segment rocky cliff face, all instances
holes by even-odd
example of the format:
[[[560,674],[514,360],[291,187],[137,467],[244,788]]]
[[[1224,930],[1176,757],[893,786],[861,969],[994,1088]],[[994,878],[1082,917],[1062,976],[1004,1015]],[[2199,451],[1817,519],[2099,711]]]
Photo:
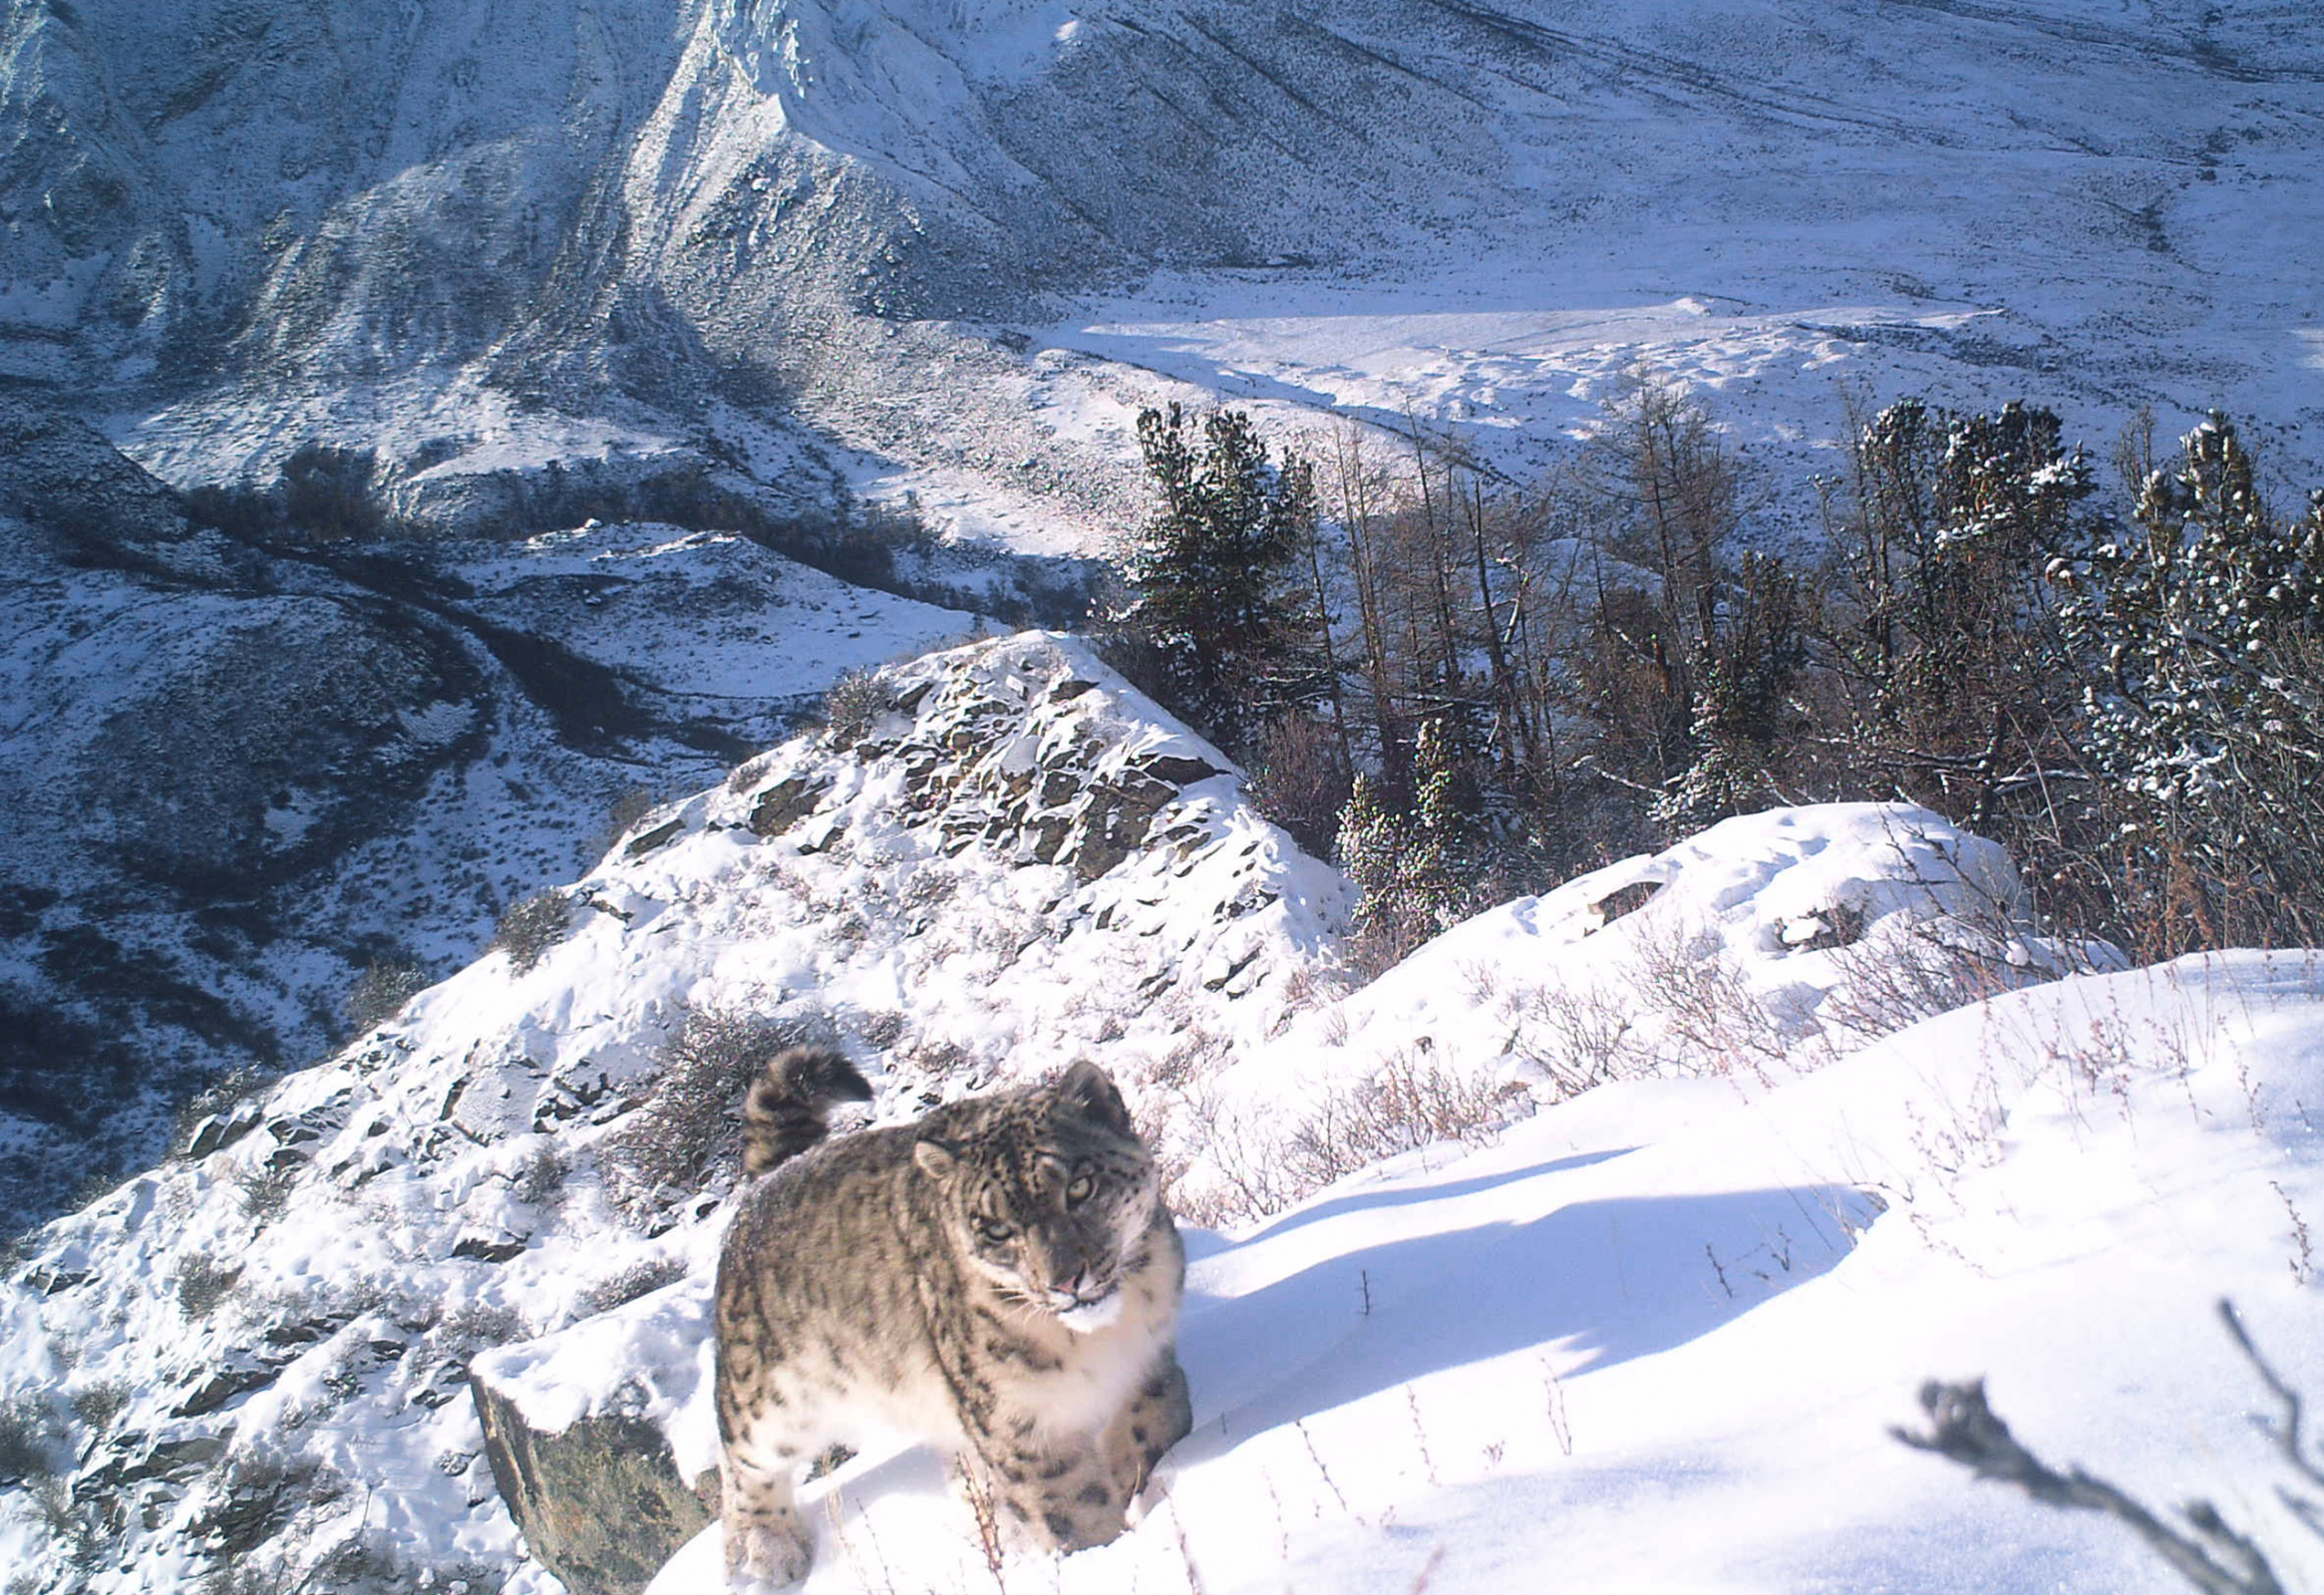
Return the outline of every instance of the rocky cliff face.
[[[565,1395],[523,1371],[549,1351],[498,1365],[499,1465],[553,1474],[550,1509],[575,1512],[574,1493],[679,1476],[643,1463],[610,1482],[574,1430],[585,1421],[653,1438],[693,1386],[700,1292],[645,1293],[708,1266],[733,1182],[738,1095],[687,1071],[708,1016],[835,1037],[878,1083],[880,1117],[909,1118],[928,1103],[1100,1055],[1161,1124],[1197,1049],[1248,1048],[1285,1022],[1344,921],[1343,883],[1246,806],[1223,759],[1066,639],[1033,634],[963,647],[888,673],[827,732],[789,743],[715,787],[646,816],[598,868],[561,892],[571,917],[523,966],[492,953],[341,1054],[211,1117],[178,1157],[41,1232],[0,1292],[0,1412],[59,1509],[46,1529],[33,1514],[0,1514],[0,1555],[13,1567],[60,1568],[85,1543],[136,1588],[183,1587],[217,1566],[329,1572],[333,1588],[410,1587],[417,1577],[503,1576],[520,1562],[468,1387],[471,1358],[644,1298],[609,1320],[620,1346],[582,1345]],[[675,1483],[653,1506],[670,1535],[702,1519]],[[372,1482],[393,1477],[394,1510],[349,1516]],[[684,1432],[676,1459],[690,1481],[703,1467],[702,1436]],[[631,1355],[639,1333],[669,1354],[651,1368]],[[673,1178],[672,1146],[700,1154]]]
[[[317,1056],[347,1024],[339,1005],[360,968],[378,959],[441,966],[473,956],[502,904],[578,869],[603,843],[613,801],[626,790],[713,772],[777,735],[834,669],[957,629],[963,616],[850,588],[742,540],[650,527],[587,532],[522,551],[238,540],[190,521],[176,497],[82,424],[19,405],[0,411],[0,534],[11,576],[0,596],[0,674],[9,716],[0,768],[0,1212],[17,1221],[58,1211],[80,1180],[160,1155],[171,1106],[229,1069],[279,1070]]]

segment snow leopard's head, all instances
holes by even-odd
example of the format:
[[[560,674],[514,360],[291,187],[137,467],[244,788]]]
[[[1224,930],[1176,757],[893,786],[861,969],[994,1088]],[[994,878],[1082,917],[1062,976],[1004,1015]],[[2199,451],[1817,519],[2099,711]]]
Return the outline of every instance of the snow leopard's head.
[[[1121,1313],[1123,1280],[1149,1260],[1161,1200],[1155,1166],[1114,1084],[1103,1070],[1085,1061],[1053,1083],[965,1103],[929,1117],[913,1150],[920,1171],[936,1183],[953,1246],[964,1265],[993,1283],[1006,1298],[1051,1315],[1076,1333],[1092,1333],[1111,1325]]]

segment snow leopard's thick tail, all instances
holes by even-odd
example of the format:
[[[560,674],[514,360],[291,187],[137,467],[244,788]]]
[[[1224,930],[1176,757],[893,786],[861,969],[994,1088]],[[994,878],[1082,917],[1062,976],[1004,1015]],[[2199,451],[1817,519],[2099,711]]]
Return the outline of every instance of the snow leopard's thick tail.
[[[747,1175],[762,1174],[819,1142],[827,1132],[827,1114],[833,1105],[846,1101],[870,1101],[874,1095],[868,1083],[838,1051],[828,1047],[793,1047],[772,1060],[750,1090],[743,1111],[744,1169]]]

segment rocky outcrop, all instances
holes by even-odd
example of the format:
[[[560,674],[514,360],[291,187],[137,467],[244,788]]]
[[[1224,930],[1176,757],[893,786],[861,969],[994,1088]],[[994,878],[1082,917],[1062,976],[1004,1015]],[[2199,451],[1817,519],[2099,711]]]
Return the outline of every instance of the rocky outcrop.
[[[682,800],[656,806],[569,888],[570,931],[521,973],[497,954],[418,994],[342,1053],[194,1125],[195,1149],[44,1229],[0,1288],[0,1408],[60,1414],[74,1443],[54,1447],[81,1516],[32,1530],[24,1565],[67,1587],[83,1529],[136,1587],[173,1588],[219,1564],[290,1586],[309,1575],[374,1483],[397,1494],[353,1551],[409,1572],[399,1589],[487,1583],[532,1560],[578,1594],[637,1591],[664,1553],[710,1518],[716,1428],[707,1391],[708,1286],[735,1182],[734,1101],[699,1016],[841,1044],[877,1085],[874,1121],[905,1122],[933,1103],[1103,1057],[1174,1157],[1168,1091],[1196,1061],[1254,1046],[1283,1023],[1345,921],[1344,882],[1249,807],[1223,758],[1066,636],[1031,633],[965,645],[881,672],[833,729],[795,738]],[[700,1176],[667,1179],[666,1145],[682,1145]]]
[[[680,1545],[714,1516],[719,1496],[716,1471],[702,1466],[699,1445],[689,1447],[692,1474],[684,1473],[664,1426],[696,1383],[707,1332],[707,1293],[688,1281],[540,1340],[489,1353],[472,1364],[471,1387],[494,1479],[525,1537],[526,1548],[575,1595],[637,1595]]]

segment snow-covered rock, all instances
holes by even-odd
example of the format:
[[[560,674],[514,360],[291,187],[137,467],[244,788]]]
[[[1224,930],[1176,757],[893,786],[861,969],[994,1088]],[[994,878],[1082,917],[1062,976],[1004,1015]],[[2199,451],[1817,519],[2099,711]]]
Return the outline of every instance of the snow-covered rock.
[[[652,525],[597,526],[520,543],[252,544],[194,525],[173,493],[81,424],[15,400],[0,410],[0,541],[13,555],[0,600],[0,691],[8,706],[0,778],[0,1214],[30,1220],[58,1211],[79,1180],[148,1163],[164,1151],[171,1110],[208,1079],[318,1056],[342,1030],[340,1004],[363,965],[381,959],[442,968],[475,955],[501,905],[575,873],[596,853],[617,797],[645,782],[712,781],[740,752],[772,742],[839,674],[959,633],[967,616],[839,582],[742,538]]]
[[[475,1354],[553,1332],[680,1274],[708,1269],[733,1170],[714,1161],[703,1189],[671,1190],[634,1179],[624,1141],[652,1094],[661,1052],[692,1011],[741,1012],[821,1029],[852,1050],[880,1086],[882,1115],[1103,1055],[1138,1096],[1193,1036],[1246,1047],[1280,1022],[1295,975],[1328,954],[1345,919],[1345,883],[1248,808],[1226,759],[1158,710],[1075,641],[1034,633],[933,655],[879,676],[859,722],[785,745],[720,786],[649,814],[568,895],[571,932],[522,970],[495,951],[326,1065],[288,1077],[206,1138],[203,1157],[167,1163],[40,1234],[0,1300],[0,1403],[73,1433],[79,1486],[131,1589],[171,1587],[226,1551],[305,1570],[354,1550],[413,1569],[514,1559],[515,1539],[468,1387]],[[541,1436],[630,1417],[636,1367],[599,1367],[611,1382],[560,1426],[520,1401]],[[0,1561],[49,1566],[70,1531],[0,1514]],[[75,1392],[120,1387],[126,1401],[99,1426],[76,1416]],[[485,1365],[487,1386],[527,1390],[531,1352]],[[732,1141],[729,1102],[687,1133]],[[516,1465],[515,1426],[500,1426],[504,1466]],[[703,1452],[674,1451],[691,1484]],[[390,1476],[394,1499],[358,1498]]]
[[[2101,944],[2060,943],[2031,922],[2015,868],[2004,849],[1924,809],[1901,803],[1841,803],[1778,809],[1731,818],[1661,852],[1628,859],[1483,912],[1441,934],[1367,986],[1305,1007],[1270,1045],[1208,1076],[1187,1112],[1202,1122],[1207,1154],[1181,1181],[1180,1205],[1221,1218],[1265,1213],[1361,1163],[1430,1139],[1490,1133],[1512,1117],[1607,1082],[1708,1074],[1786,1079],[1938,1012],[2074,971],[2120,967],[2121,953]]]
[[[571,1595],[636,1595],[676,1549],[715,1516],[719,1491],[710,1406],[697,1398],[710,1381],[710,1281],[686,1280],[535,1341],[484,1354],[472,1364],[472,1387],[490,1465],[500,1493],[523,1536],[526,1553],[555,1575]]]

